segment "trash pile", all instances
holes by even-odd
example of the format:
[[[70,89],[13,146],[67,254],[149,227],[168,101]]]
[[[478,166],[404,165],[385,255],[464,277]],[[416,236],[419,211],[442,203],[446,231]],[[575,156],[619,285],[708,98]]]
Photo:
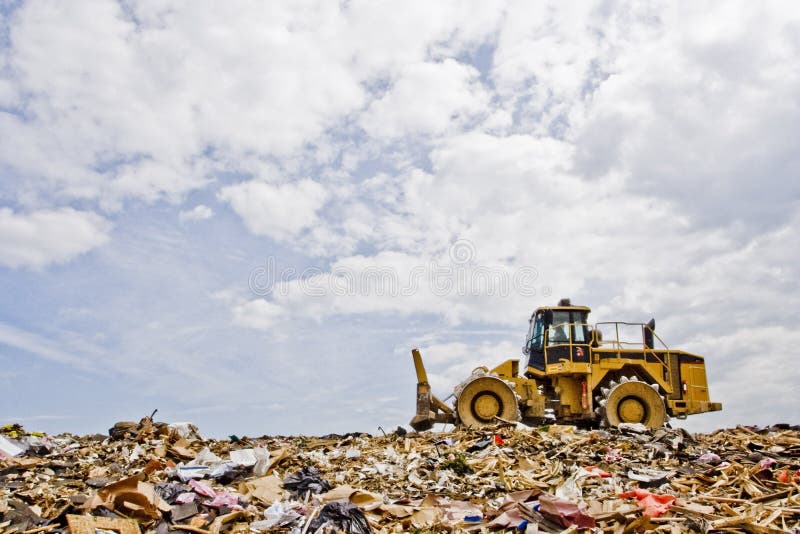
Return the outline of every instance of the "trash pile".
[[[800,428],[781,425],[763,429],[743,427],[694,436],[678,429],[649,430],[638,424],[611,430],[584,430],[562,425],[535,428],[504,424],[486,429],[445,432],[406,433],[402,428],[388,435],[347,434],[318,437],[280,437],[203,439],[194,425],[157,423],[151,415],[136,423],[118,423],[105,435],[46,435],[27,431],[18,425],[0,426],[0,534],[66,533],[79,534],[195,533],[216,534],[347,532],[357,533],[422,532],[709,532],[800,532]]]

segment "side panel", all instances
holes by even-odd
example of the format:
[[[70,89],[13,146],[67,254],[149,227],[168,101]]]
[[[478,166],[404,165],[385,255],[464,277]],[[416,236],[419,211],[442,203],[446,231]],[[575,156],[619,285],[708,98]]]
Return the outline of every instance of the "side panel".
[[[705,366],[702,359],[694,358],[687,358],[687,363],[680,363],[680,375],[682,380],[681,389],[681,398],[676,400],[669,400],[670,413],[679,417],[699,413],[721,410],[721,403],[710,402]]]
[[[693,401],[709,401],[709,397],[706,373],[704,365],[690,364],[682,365],[681,373],[687,384],[687,388],[686,399]]]
[[[559,398],[558,412],[557,416],[569,420],[577,418],[582,419],[588,419],[593,418],[592,397],[588,389],[587,377],[583,375],[575,376],[561,376],[553,377],[553,384],[555,391]]]

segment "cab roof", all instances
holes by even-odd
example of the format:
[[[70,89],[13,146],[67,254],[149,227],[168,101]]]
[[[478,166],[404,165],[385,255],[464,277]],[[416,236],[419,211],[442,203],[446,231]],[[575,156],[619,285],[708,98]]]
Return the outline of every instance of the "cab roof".
[[[591,312],[590,308],[585,306],[576,306],[572,305],[570,299],[566,298],[561,298],[557,306],[542,306],[537,308],[536,311],[543,310],[549,310],[572,311],[580,311]]]
[[[562,306],[559,305],[555,306],[542,306],[537,308],[537,310],[565,310],[569,311],[573,310],[578,311],[582,311],[591,312],[590,308],[585,306],[575,306],[571,305],[567,306]]]

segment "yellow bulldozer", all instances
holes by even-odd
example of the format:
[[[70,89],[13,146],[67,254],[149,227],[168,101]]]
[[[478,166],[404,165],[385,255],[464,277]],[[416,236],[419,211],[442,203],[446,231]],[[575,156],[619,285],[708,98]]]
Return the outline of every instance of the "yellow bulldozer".
[[[573,306],[568,299],[562,299],[558,305],[537,308],[531,317],[523,353],[528,358],[524,373],[520,376],[520,359],[510,359],[491,369],[480,367],[454,389],[452,407],[432,394],[420,352],[416,349],[412,350],[417,377],[417,411],[410,424],[417,431],[426,430],[439,423],[479,427],[503,421],[520,421],[532,425],[558,422],[590,427],[601,426],[617,426],[623,423],[640,423],[650,428],[662,427],[671,416],[682,419],[688,415],[721,410],[721,404],[709,400],[704,357],[668,348],[656,333],[654,318],[647,323],[606,322],[589,325],[588,320],[590,309],[584,306]]]

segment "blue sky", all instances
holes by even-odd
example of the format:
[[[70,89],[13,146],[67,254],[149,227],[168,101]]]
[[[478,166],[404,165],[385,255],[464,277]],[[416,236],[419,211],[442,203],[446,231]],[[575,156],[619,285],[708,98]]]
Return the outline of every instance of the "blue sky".
[[[592,307],[594,321],[645,321],[654,316],[667,344],[707,356],[711,394],[725,409],[681,423],[691,430],[797,420],[797,334],[800,171],[800,21],[790,3],[713,3],[701,6],[615,2],[388,3],[64,1],[0,2],[0,289],[0,420],[47,431],[98,432],[158,409],[163,421],[191,420],[211,436],[369,431],[406,424],[414,412],[414,376],[409,350],[422,348],[435,391],[443,396],[475,367],[519,356],[531,310],[566,297]]]

